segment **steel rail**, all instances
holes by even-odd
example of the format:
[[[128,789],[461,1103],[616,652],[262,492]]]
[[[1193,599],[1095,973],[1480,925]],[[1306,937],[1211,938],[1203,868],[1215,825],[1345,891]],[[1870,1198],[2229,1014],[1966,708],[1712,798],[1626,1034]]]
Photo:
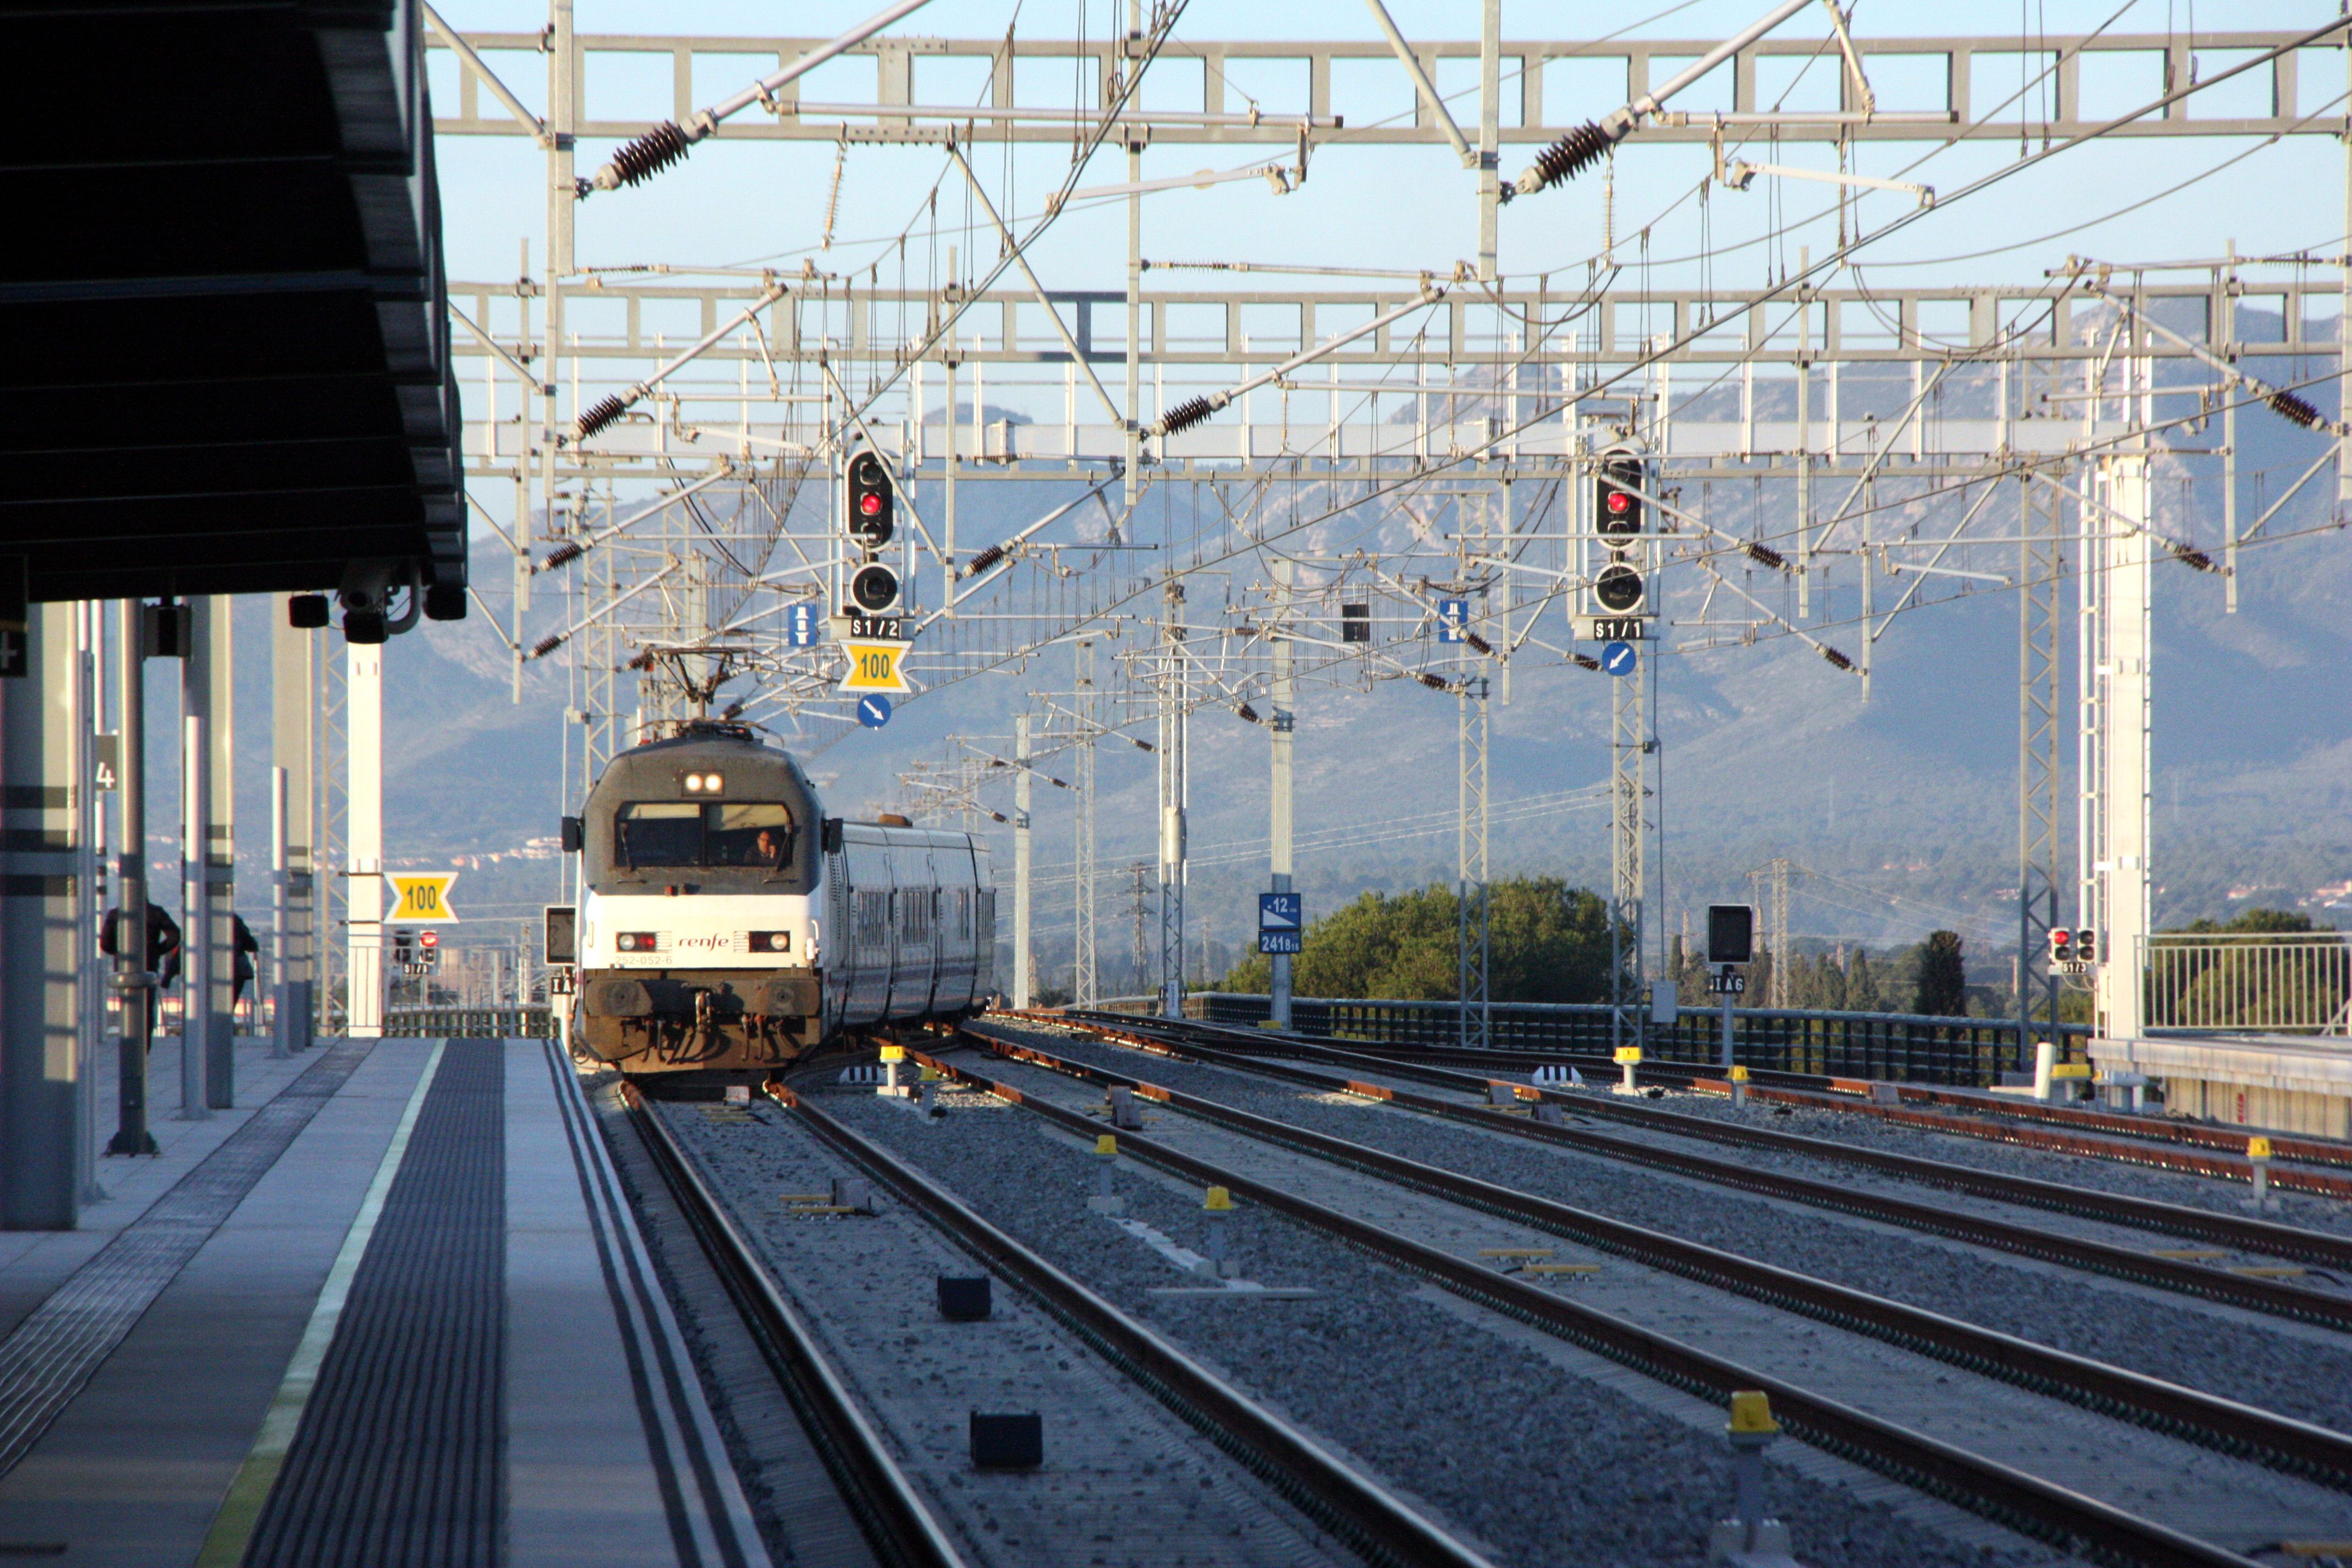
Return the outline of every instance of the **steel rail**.
[[[671,1133],[632,1084],[623,1089],[633,1120],[667,1184],[808,1431],[816,1451],[875,1551],[888,1568],[968,1568],[968,1563],[915,1490],[765,1264]]]
[[[1879,1117],[1944,1131],[2134,1163],[2162,1163],[2165,1168],[2246,1181],[2249,1173],[2243,1155],[2252,1129],[2238,1130],[2025,1100],[1989,1101],[1985,1096],[1931,1085],[1750,1068],[1752,1091],[1771,1099],[1776,1089],[1804,1097],[1790,1102]],[[1614,1071],[1611,1059],[1591,1053],[1496,1049],[1478,1051],[1354,1041],[1363,1054],[1431,1062],[1452,1060],[1502,1067],[1570,1065]],[[1998,1123],[2002,1120],[2036,1122],[2148,1143],[2176,1143],[2212,1150],[2230,1157],[2215,1161],[2171,1160],[2094,1141],[2079,1144],[2021,1137]],[[2279,1161],[2352,1169],[2352,1142],[2272,1132],[2273,1153]],[[1642,1070],[1689,1084],[1721,1087],[1720,1068],[1712,1064],[1661,1059],[1644,1061]],[[1963,1108],[1975,1117],[1927,1117],[1854,1098],[1883,1085],[1894,1087],[1903,1102]],[[1257,1047],[1276,1040],[1285,1047],[1307,1037],[1187,1019],[1188,1027],[1216,1031]],[[2334,1196],[2352,1196],[2352,1183],[2337,1183],[2313,1173],[2310,1191]],[[1127,1016],[1088,1010],[1085,1018],[1124,1023],[1139,1021]],[[2273,1167],[2273,1184],[2285,1184],[2290,1173]]]
[[[1381,1259],[1671,1385],[1722,1404],[1737,1390],[1762,1390],[1782,1425],[1813,1445],[2079,1554],[2152,1568],[2254,1568],[2250,1559],[1988,1458],[1907,1429],[1753,1368],[1727,1360],[1286,1191],[1131,1132],[1122,1132],[1120,1152],[1288,1215]],[[1081,1114],[932,1058],[927,1064],[1025,1109],[1066,1131],[1093,1137],[1099,1124]],[[1270,1122],[1269,1131],[1339,1146],[1373,1166],[1414,1163]],[[1443,1183],[1469,1180],[1418,1166]],[[1520,1196],[1488,1186],[1501,1201]]]
[[[1991,1199],[2146,1228],[2305,1263],[2352,1269],[2352,1238],[2273,1222],[2112,1193],[1691,1115],[1601,1095],[1549,1089],[1384,1055],[1346,1050],[1286,1035],[1277,1045],[1283,1053],[1357,1071],[1369,1071],[1480,1091],[1506,1082],[1527,1097],[1574,1109],[1583,1114],[1693,1139],[1754,1148],[1866,1168]],[[1219,1026],[1096,1014],[1078,1020],[1087,1028],[1149,1040],[1165,1049],[1172,1039],[1207,1058],[1217,1048],[1200,1045],[1198,1034],[1211,1032],[1257,1047],[1267,1042]],[[2350,1327],[2352,1317],[2314,1305],[2334,1299],[2260,1280],[2240,1280],[2241,1285],[2275,1288],[2241,1291],[2235,1303]],[[1875,1109],[1900,1121],[1917,1120],[1942,1131],[1941,1120],[1880,1108]],[[1232,1054],[1256,1068],[1255,1053],[1237,1050]],[[2290,1173],[2273,1170],[2272,1184],[2284,1186]],[[1750,1088],[1750,1095],[1771,1100],[1775,1090]],[[1722,1080],[1697,1079],[1726,1089]],[[1538,1066],[1559,1059],[1537,1057]]]
[[[782,1080],[771,1079],[764,1089],[823,1142],[858,1166],[969,1251],[1003,1271],[1060,1321],[1202,1433],[1263,1479],[1325,1529],[1375,1563],[1402,1568],[1492,1568],[1488,1562],[1380,1485],[1329,1456],[1311,1439],[1223,1382],[1181,1350],[975,1212],[925,1175],[821,1110]]]
[[[1922,1203],[1563,1126],[1552,1126],[1373,1083],[1347,1079],[1345,1089],[1431,1115],[1896,1225],[2259,1311],[2352,1331],[2352,1297],[2331,1295],[2259,1277],[2238,1275],[2100,1241],[2063,1236]],[[2352,1267],[2352,1240],[2231,1215],[1878,1151],[1858,1150],[1797,1134],[1731,1126],[1706,1119],[1433,1068],[1402,1068],[1380,1058],[1358,1058],[1345,1066],[1482,1092],[1508,1087],[1517,1098],[1628,1121],[1652,1131],[1857,1164],[1899,1177],[2006,1202],[2067,1212],[2216,1241],[2253,1253]],[[1181,1049],[1210,1064],[1288,1081],[1334,1088],[1344,1081],[1328,1075],[1217,1049],[1180,1036]],[[1151,1037],[1130,1030],[1090,1025],[1106,1036]]]
[[[1140,1096],[1223,1127],[1350,1166],[1465,1205],[1496,1213],[1610,1252],[1879,1339],[2047,1395],[2053,1395],[2228,1453],[2259,1457],[2266,1464],[2352,1491],[2352,1436],[1917,1308],[1265,1117],[1025,1047],[996,1041],[995,1052],[1076,1078],[1128,1087]]]

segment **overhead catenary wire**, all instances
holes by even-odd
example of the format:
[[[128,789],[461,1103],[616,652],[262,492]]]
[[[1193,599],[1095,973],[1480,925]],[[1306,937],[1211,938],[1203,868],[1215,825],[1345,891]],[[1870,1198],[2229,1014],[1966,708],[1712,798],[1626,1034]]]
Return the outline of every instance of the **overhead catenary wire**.
[[[755,102],[781,113],[782,110],[774,93],[789,83],[929,2],[926,0],[895,0],[894,4],[845,32],[800,56],[792,64],[756,81],[736,94],[689,117],[685,124],[668,121],[621,147],[593,177],[576,182],[575,195],[583,199],[595,191],[636,184],[686,156],[694,144],[716,133],[720,121]]]

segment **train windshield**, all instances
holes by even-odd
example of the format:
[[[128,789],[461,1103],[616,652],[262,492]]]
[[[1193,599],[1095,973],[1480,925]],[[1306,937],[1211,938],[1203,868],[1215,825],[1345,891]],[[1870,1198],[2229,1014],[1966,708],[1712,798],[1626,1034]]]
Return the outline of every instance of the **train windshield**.
[[[791,865],[793,828],[791,810],[782,803],[758,802],[702,803],[668,801],[625,803],[615,815],[615,861],[626,868],[696,868],[726,867],[782,868]]]

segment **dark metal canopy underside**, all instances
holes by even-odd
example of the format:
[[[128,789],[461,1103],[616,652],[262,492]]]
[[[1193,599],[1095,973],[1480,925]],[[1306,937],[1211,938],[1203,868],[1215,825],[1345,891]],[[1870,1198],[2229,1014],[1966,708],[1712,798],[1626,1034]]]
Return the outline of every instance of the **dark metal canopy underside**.
[[[393,3],[11,7],[9,89],[0,96],[0,187],[7,242],[0,247],[0,426],[10,456],[0,494],[0,554],[24,556],[33,600],[334,588],[353,561],[411,561],[421,583],[463,584],[467,566],[458,396],[450,347],[420,15],[412,0]]]

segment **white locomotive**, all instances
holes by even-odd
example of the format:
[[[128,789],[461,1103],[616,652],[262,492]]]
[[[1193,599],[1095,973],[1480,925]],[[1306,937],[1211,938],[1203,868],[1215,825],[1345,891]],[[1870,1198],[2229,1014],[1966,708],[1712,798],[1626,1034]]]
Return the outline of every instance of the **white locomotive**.
[[[566,823],[566,846],[583,854],[570,1035],[573,1047],[632,1073],[769,1068],[808,1053],[847,1029],[892,1022],[961,1018],[982,1008],[993,989],[995,896],[984,847],[969,834],[914,827],[898,817],[865,825],[824,816],[817,793],[791,755],[761,743],[745,726],[695,721],[679,736],[638,746],[613,759],[590,792],[582,818]]]

